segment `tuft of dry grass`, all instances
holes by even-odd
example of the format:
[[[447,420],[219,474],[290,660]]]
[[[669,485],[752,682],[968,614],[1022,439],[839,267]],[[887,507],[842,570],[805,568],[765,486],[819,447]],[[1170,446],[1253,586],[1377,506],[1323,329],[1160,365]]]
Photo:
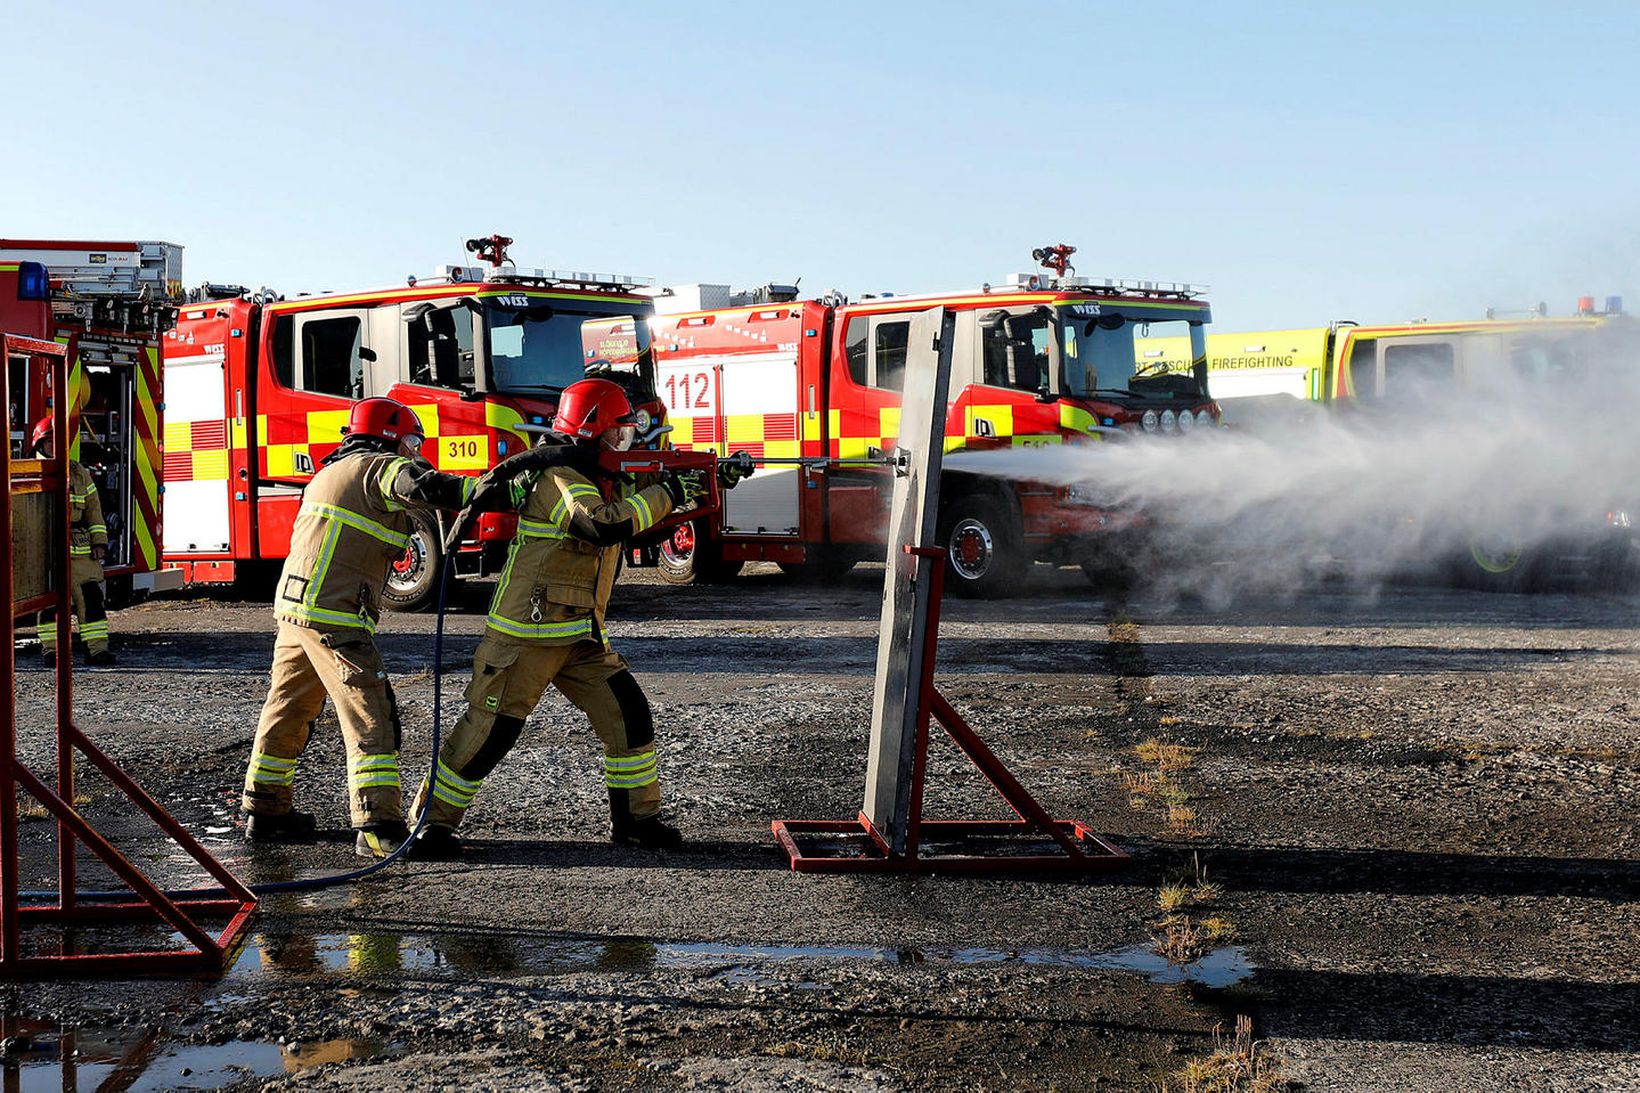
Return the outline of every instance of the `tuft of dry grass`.
[[[1171,912],[1176,911],[1186,906],[1190,898],[1190,889],[1181,884],[1166,884],[1159,889],[1157,900],[1158,906],[1164,911]]]
[[[20,793],[18,801],[18,816],[21,821],[37,821],[51,819],[51,814],[43,804]],[[77,809],[94,801],[93,794],[77,790],[72,803]]]
[[[1170,727],[1180,724],[1182,720],[1180,717],[1173,715],[1162,715],[1157,720],[1157,724],[1161,727]]]
[[[1167,773],[1189,769],[1194,763],[1197,749],[1181,745],[1164,743],[1154,737],[1136,745],[1135,750],[1141,760],[1154,765],[1162,772]]]
[[[1193,963],[1203,955],[1206,949],[1207,939],[1205,933],[1187,916],[1169,915],[1160,922],[1161,934],[1155,939],[1154,950],[1171,964],[1184,965]]]
[[[1205,833],[1198,825],[1198,812],[1193,808],[1182,805],[1170,805],[1167,809],[1167,825],[1170,832],[1187,837],[1198,837]]]
[[[1183,786],[1169,782],[1163,782],[1158,789],[1158,795],[1163,804],[1168,806],[1185,805],[1191,798],[1190,793]]]
[[[1191,898],[1193,903],[1210,903],[1215,901],[1223,895],[1223,887],[1217,883],[1204,881],[1195,885],[1191,891]]]
[[[1234,925],[1228,918],[1221,916],[1213,916],[1200,920],[1199,927],[1208,941],[1228,943],[1236,937],[1236,929]]]
[[[1278,1060],[1273,1057],[1265,1043],[1254,1039],[1251,1018],[1246,1015],[1237,1015],[1233,1037],[1225,1039],[1220,1025],[1214,1029],[1215,1050],[1208,1057],[1191,1061],[1174,1075],[1173,1082],[1164,1083],[1164,1090],[1177,1090],[1181,1093],[1273,1093],[1288,1088]]]

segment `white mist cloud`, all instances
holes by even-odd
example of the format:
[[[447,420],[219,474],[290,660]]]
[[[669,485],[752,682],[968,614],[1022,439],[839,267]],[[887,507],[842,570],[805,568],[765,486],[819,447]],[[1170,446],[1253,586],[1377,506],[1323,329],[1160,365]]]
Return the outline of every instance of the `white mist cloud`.
[[[1640,519],[1640,360],[1630,322],[1580,346],[1578,359],[1525,380],[1504,362],[1461,391],[1448,383],[1403,391],[1396,401],[1328,411],[1289,399],[1286,415],[1265,414],[1244,428],[1203,430],[1189,436],[949,455],[946,469],[1071,486],[1101,504],[1150,515],[1155,529],[1131,556],[1142,577],[1165,592],[1190,590],[1217,598],[1232,589],[1299,592],[1306,582],[1340,575],[1366,584],[1466,557],[1475,541],[1571,562],[1573,551],[1618,540],[1607,528],[1608,513],[1621,509]],[[1231,401],[1226,417],[1251,416]]]

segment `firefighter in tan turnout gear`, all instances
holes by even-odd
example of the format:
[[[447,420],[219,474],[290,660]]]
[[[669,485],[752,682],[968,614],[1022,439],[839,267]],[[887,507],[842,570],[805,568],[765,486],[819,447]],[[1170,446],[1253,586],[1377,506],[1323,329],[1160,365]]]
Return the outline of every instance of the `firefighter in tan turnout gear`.
[[[418,816],[430,792],[427,822],[411,853],[417,857],[449,860],[462,852],[455,830],[486,778],[518,740],[526,720],[550,684],[587,715],[604,748],[603,768],[611,812],[614,843],[672,850],[682,845],[681,833],[661,820],[652,710],[625,659],[608,647],[604,618],[623,541],[661,521],[673,508],[697,497],[703,484],[689,476],[670,475],[644,488],[622,487],[623,496],[609,502],[587,476],[565,465],[540,474],[524,493],[517,533],[490,607],[485,633],[475,653],[468,708],[443,745],[429,783],[423,782],[414,811]],[[560,436],[543,442],[556,449],[625,450],[634,440],[633,410],[622,388],[607,379],[589,379],[570,385],[562,394],[551,429]]]
[[[80,462],[69,460],[68,467],[70,506],[70,588],[73,615],[78,619],[80,636],[85,648],[87,665],[108,666],[116,662],[109,649],[109,627],[102,583],[108,536],[98,490],[90,474]],[[36,632],[47,665],[56,663],[58,630],[54,609],[48,608],[38,614]],[[54,427],[51,417],[46,417],[37,422],[32,435],[32,445],[37,456],[50,459],[54,450]]]
[[[270,688],[260,719],[245,782],[246,838],[252,841],[305,841],[315,835],[315,817],[292,809],[296,768],[327,694],[335,707],[347,751],[350,814],[360,856],[381,857],[391,853],[408,835],[402,811],[398,757],[401,729],[394,697],[374,638],[382,592],[392,563],[406,554],[412,509],[500,509],[510,504],[510,477],[562,462],[563,454],[532,450],[503,461],[481,478],[440,473],[417,456],[424,432],[412,410],[388,398],[371,398],[353,405],[344,441],[306,487],[275,596],[277,631]]]

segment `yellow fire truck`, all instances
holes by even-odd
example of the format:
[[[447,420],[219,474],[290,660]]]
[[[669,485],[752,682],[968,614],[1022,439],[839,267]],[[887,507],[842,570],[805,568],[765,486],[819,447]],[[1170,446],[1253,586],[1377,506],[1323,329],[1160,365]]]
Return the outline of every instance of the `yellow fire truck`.
[[[1549,317],[1546,305],[1506,316],[1491,311],[1484,320],[1366,325],[1340,321],[1325,327],[1213,334],[1207,338],[1207,372],[1227,426],[1257,431],[1306,412],[1402,406],[1408,398],[1427,398],[1430,391],[1474,392],[1504,383],[1542,384],[1553,400],[1553,384],[1611,365],[1602,335],[1631,322],[1619,297],[1609,297],[1598,308],[1593,297],[1582,297],[1573,316]],[[1605,574],[1633,566],[1632,505],[1614,497],[1603,514],[1567,516],[1575,529],[1555,543],[1524,543],[1506,528],[1475,529],[1467,550],[1452,562],[1462,583],[1511,590],[1531,586],[1552,569],[1573,566],[1584,572]],[[1149,348],[1172,371],[1185,371],[1189,349],[1184,346],[1163,344]]]

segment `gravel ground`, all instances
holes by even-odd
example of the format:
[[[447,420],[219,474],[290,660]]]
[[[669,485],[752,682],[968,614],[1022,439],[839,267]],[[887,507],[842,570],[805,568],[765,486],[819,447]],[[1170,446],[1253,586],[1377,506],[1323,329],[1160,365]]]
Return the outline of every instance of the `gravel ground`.
[[[0,988],[10,1055],[27,1088],[280,1086],[320,1089],[870,1089],[1182,1087],[1180,1073],[1243,1014],[1288,1082],[1310,1089],[1640,1088],[1640,844],[1633,819],[1640,794],[1640,600],[1590,595],[1503,596],[1420,587],[1321,591],[1290,602],[1259,600],[1213,609],[1098,596],[1076,572],[1038,570],[1029,595],[1002,603],[947,602],[940,649],[941,688],[1052,813],[1084,820],[1134,853],[1127,868],[1091,878],[813,876],[790,873],[768,834],[771,818],[846,818],[860,806],[881,572],[864,567],[833,588],[808,587],[761,566],[733,587],[676,589],[629,573],[618,590],[612,633],[655,704],[668,809],[692,842],[683,853],[647,853],[610,847],[594,737],[578,713],[550,695],[468,816],[469,861],[399,866],[352,887],[266,898],[246,947],[222,980],[16,984]],[[249,881],[349,869],[340,743],[329,715],[304,762],[299,797],[329,831],[320,846],[247,853],[233,825],[237,787],[267,680],[273,625],[265,605],[191,595],[114,614],[119,668],[76,676],[77,720]],[[432,718],[431,618],[392,616],[380,636],[406,716],[406,772],[424,770]],[[1208,958],[1181,967],[1156,956],[1159,887],[1186,874],[1221,891],[1183,914],[1224,920]],[[82,810],[167,884],[199,879],[96,778],[84,778]],[[930,815],[1000,819],[1000,803],[943,741],[930,753]],[[443,721],[451,724],[481,623],[481,587],[448,622]],[[49,766],[50,679],[27,658],[18,686],[24,755]],[[51,826],[24,812],[25,887],[52,883]],[[1158,764],[1147,740],[1183,745],[1161,790],[1143,780]],[[84,930],[74,942],[89,950],[114,939]]]

